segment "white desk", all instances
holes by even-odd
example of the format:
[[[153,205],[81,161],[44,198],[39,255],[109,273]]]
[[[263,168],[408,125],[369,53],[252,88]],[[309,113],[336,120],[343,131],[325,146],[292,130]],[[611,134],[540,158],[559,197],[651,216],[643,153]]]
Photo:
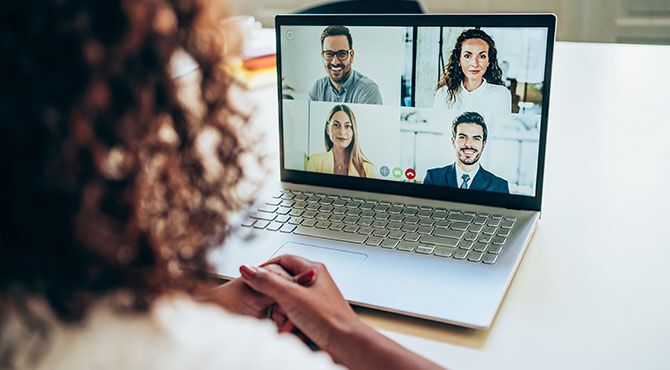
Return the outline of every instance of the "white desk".
[[[602,44],[556,43],[549,123],[542,220],[491,329],[487,331],[476,331],[363,309],[357,309],[364,320],[407,347],[449,368],[462,369],[571,369],[635,369],[670,368],[670,251],[670,146],[669,89],[670,83],[670,47]],[[276,104],[271,105],[277,90],[268,89],[254,93],[258,101],[269,102],[260,106],[259,115],[270,125],[276,125]],[[268,142],[274,145],[276,155],[277,129],[268,126]]]

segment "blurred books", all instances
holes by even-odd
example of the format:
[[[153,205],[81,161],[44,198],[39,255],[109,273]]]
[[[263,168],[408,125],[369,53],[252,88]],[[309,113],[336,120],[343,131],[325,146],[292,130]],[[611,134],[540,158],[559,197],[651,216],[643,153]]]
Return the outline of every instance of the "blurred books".
[[[230,60],[222,68],[233,77],[239,84],[250,90],[270,85],[276,84],[277,78],[275,33],[274,29],[263,29],[246,42],[241,51],[240,59]]]

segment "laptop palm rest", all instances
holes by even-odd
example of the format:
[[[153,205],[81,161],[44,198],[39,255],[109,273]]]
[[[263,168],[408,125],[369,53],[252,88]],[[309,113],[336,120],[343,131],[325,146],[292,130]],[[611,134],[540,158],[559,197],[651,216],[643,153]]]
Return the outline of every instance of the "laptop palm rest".
[[[356,271],[362,271],[362,267],[367,258],[366,254],[300,243],[286,243],[271,257],[274,257],[285,254],[292,254],[317,262],[323,263],[326,267],[337,285],[341,286],[351,279],[361,275]]]

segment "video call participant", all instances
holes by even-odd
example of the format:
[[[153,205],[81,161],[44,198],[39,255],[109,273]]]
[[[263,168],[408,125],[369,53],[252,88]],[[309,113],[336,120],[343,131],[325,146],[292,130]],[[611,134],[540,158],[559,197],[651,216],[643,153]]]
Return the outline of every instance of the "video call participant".
[[[365,156],[359,146],[358,130],[355,116],[352,110],[346,105],[336,105],[331,110],[325,125],[324,134],[326,153],[313,153],[308,162],[307,171],[333,174],[372,178],[377,177],[377,169]]]
[[[448,62],[438,83],[434,101],[434,108],[446,108],[467,111],[489,112],[495,114],[510,114],[512,98],[510,92],[505,86],[502,76],[502,71],[498,64],[497,53],[494,40],[482,30],[476,29],[467,29],[460,34],[453,49]]]
[[[317,80],[309,91],[309,100],[365,104],[382,104],[382,100],[378,85],[370,79],[352,68],[354,57],[353,40],[348,28],[343,26],[329,26],[321,33],[321,54],[327,76]]]
[[[456,152],[457,159],[455,163],[441,168],[429,169],[422,183],[464,189],[481,190],[505,193],[509,193],[508,182],[501,178],[482,168],[479,162],[486,144],[488,132],[487,127],[482,116],[475,112],[465,112],[454,120],[452,127],[452,144]]]

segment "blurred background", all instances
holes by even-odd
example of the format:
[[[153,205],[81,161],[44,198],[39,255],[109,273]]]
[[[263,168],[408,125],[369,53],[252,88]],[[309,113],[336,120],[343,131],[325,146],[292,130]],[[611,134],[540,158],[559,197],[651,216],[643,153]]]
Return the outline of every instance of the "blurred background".
[[[670,45],[670,0],[493,0],[420,0],[426,13],[469,12],[551,12],[558,15],[557,40],[562,41],[654,44],[663,44]],[[233,13],[252,15],[266,27],[274,27],[274,15],[282,13],[291,13],[298,9],[316,3],[327,3],[331,1],[290,0],[229,0]]]

